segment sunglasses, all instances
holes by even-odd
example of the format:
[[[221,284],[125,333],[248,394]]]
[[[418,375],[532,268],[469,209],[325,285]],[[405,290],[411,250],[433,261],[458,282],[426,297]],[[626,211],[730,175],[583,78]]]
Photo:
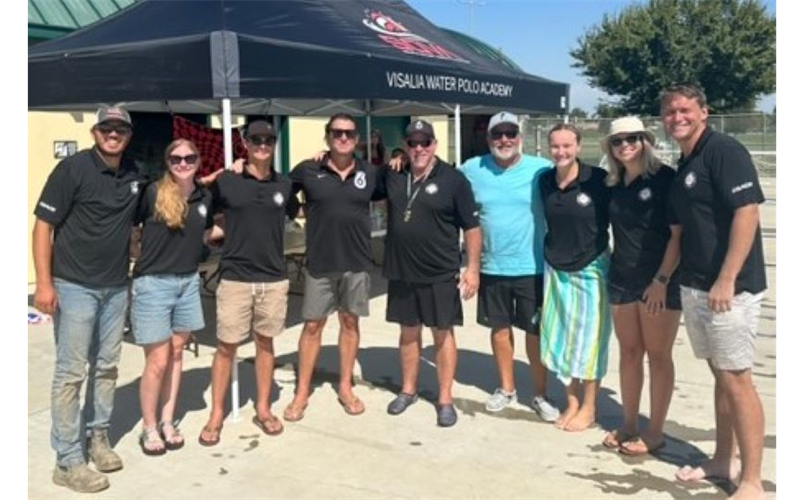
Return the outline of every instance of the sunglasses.
[[[247,139],[251,144],[258,147],[264,145],[269,146],[273,146],[277,140],[273,137],[265,136],[252,136]]]
[[[180,165],[184,161],[188,165],[194,165],[198,160],[198,154],[191,154],[186,156],[172,155],[168,155],[168,163],[172,166],[176,166]]]
[[[609,144],[613,147],[617,147],[621,146],[624,142],[630,144],[628,145],[633,145],[642,140],[642,136],[639,134],[634,134],[624,137],[613,137],[609,139]]]
[[[104,135],[108,135],[114,132],[119,135],[124,136],[128,135],[132,133],[132,128],[127,125],[121,125],[99,124],[94,128],[99,132]]]
[[[425,148],[427,148],[431,146],[433,142],[432,139],[426,139],[418,140],[410,139],[405,142],[409,148],[414,149],[418,146]]]
[[[337,139],[342,137],[346,137],[348,139],[354,139],[357,135],[357,131],[354,129],[331,129],[327,132],[332,139]]]
[[[519,134],[519,130],[494,130],[489,133],[492,140],[501,140],[504,136],[508,139],[513,139],[517,138]]]

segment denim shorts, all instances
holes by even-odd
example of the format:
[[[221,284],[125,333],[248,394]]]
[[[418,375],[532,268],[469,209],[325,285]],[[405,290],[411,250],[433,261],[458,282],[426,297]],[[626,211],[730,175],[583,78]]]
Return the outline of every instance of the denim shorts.
[[[145,275],[134,279],[132,289],[131,321],[135,342],[140,345],[162,342],[170,339],[173,332],[186,332],[204,329],[205,325],[199,290],[199,277],[197,273],[175,274]]]

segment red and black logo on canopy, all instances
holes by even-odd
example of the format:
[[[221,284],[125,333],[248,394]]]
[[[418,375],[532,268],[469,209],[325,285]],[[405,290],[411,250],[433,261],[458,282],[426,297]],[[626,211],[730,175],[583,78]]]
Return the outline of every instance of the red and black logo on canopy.
[[[379,11],[368,10],[364,11],[365,17],[363,21],[364,25],[378,33],[378,37],[384,42],[401,51],[408,54],[467,63],[469,61],[443,47],[409,31],[405,26]]]

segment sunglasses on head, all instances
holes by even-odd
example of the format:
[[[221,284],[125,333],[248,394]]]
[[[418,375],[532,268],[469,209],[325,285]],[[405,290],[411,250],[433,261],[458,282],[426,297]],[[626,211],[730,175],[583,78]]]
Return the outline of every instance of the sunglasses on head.
[[[353,139],[356,137],[357,133],[355,129],[331,129],[327,132],[331,138],[336,139],[343,137],[345,137],[348,139]]]
[[[251,136],[247,139],[252,145],[257,146],[264,146],[262,145],[273,146],[275,143],[275,138],[267,136],[262,136],[256,135],[258,136]]]
[[[100,124],[96,125],[95,129],[102,134],[107,135],[113,132],[117,133],[119,135],[127,135],[131,134],[132,130],[130,126],[122,124],[117,125],[107,124]]]
[[[609,139],[609,144],[613,147],[617,147],[621,146],[624,142],[630,145],[635,145],[638,141],[642,140],[642,136],[639,134],[632,134],[624,137],[613,137]]]
[[[406,142],[409,148],[414,149],[418,146],[425,148],[427,148],[431,146],[433,142],[432,139],[424,139],[418,140],[412,139],[408,139]]]
[[[504,136],[508,139],[514,139],[518,137],[520,131],[513,129],[508,129],[506,130],[494,130],[490,132],[491,139],[496,140],[501,140]]]
[[[186,156],[174,155],[168,155],[168,163],[172,166],[176,166],[180,165],[184,161],[188,165],[194,165],[198,160],[198,154],[191,154]]]

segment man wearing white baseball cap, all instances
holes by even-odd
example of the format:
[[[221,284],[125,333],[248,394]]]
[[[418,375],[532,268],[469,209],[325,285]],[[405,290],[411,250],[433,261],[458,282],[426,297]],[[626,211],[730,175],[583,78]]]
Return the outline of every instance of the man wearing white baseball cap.
[[[500,386],[487,401],[486,410],[493,412],[499,412],[517,400],[513,367],[514,339],[512,326],[524,330],[526,350],[531,365],[535,395],[530,403],[542,420],[551,422],[557,419],[560,413],[547,397],[547,371],[540,359],[539,323],[542,304],[544,224],[540,196],[536,180],[541,173],[551,167],[551,163],[542,158],[521,153],[522,139],[518,116],[503,110],[490,119],[487,134],[489,154],[469,159],[459,168],[470,181],[479,208],[482,234],[481,274],[477,313],[477,323],[491,328],[491,343],[500,378]]]

